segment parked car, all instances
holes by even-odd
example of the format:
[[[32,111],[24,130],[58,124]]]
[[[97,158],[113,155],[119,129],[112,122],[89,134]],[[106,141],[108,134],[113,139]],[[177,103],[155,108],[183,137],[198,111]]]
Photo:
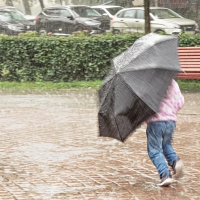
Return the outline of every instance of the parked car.
[[[100,34],[106,32],[106,30],[110,30],[110,19],[108,19],[90,7],[88,6],[77,6],[71,5],[73,6],[61,6],[45,8],[36,18],[36,30],[40,33],[46,33],[51,32],[54,34],[71,34],[75,31],[77,31],[88,30],[90,34]]]
[[[120,6],[104,5],[99,5],[97,6],[92,6],[93,10],[94,9],[102,15],[109,16],[110,18],[114,18],[112,17],[118,12],[124,8]]]
[[[13,11],[20,14],[21,15],[25,16],[23,17],[30,21],[32,22],[36,22],[35,21],[36,16],[31,15],[27,15],[20,10],[12,6],[3,6],[5,7],[0,7],[0,10],[8,10]]]
[[[199,30],[198,26],[196,22],[192,20],[184,18],[175,12],[167,8],[157,7],[150,7],[151,30],[151,31],[156,33],[163,32],[163,33],[177,35],[182,33],[185,32],[194,34],[199,32]],[[142,7],[133,7],[135,8],[124,9],[118,12],[111,20],[111,30],[113,33],[128,32],[135,32],[144,33],[145,29],[144,10]]]
[[[5,10],[1,10],[0,8],[0,34],[14,35],[18,35],[19,33],[23,33],[31,31],[35,31],[35,25],[33,22],[29,21],[22,15],[18,13],[11,11],[7,9]]]

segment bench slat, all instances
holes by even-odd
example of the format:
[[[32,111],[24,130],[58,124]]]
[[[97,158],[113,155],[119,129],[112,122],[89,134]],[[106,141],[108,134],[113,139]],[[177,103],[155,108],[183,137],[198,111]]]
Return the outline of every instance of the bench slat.
[[[191,60],[187,59],[183,58],[185,59],[180,59],[180,62],[185,62],[186,63],[190,62],[195,63],[195,62],[200,64],[200,59],[193,59]]]
[[[179,79],[193,79],[200,80],[200,47],[179,47],[178,50],[178,54],[181,67],[184,72],[180,72],[177,77]]]
[[[178,77],[186,77],[191,76],[189,77],[198,78],[196,77],[200,78],[200,74],[199,73],[195,74],[193,73],[189,73],[191,74],[179,74]]]
[[[200,48],[200,47],[178,47],[178,50],[192,50],[196,49],[199,50]]]
[[[191,63],[193,65],[199,65],[200,67],[200,61],[191,60],[191,62],[188,61],[190,60],[180,60],[180,63],[183,64],[189,65]]]
[[[199,68],[200,70],[200,65],[186,64],[181,64],[181,68]]]
[[[193,76],[189,76],[185,77],[176,77],[180,80],[199,80],[200,78],[200,76],[195,77]]]
[[[182,67],[181,69],[184,71],[191,71],[200,72],[199,68],[190,68]]]
[[[178,52],[179,55],[186,55],[190,56],[195,55],[200,55],[200,52]]]
[[[187,73],[191,73],[192,72],[196,73],[200,73],[199,69],[190,69],[186,68],[188,69],[182,68],[183,71]],[[182,73],[184,72],[179,72]]]
[[[180,73],[182,74],[178,74],[178,76],[183,76],[181,77],[186,76],[196,76],[194,77],[200,76],[200,73],[187,73],[189,74],[185,73]]]
[[[185,72],[180,72],[182,75],[183,73],[188,74],[195,73],[196,74],[200,72],[197,70],[191,70],[193,69],[190,70],[186,69],[188,70],[184,69],[182,70]]]
[[[195,49],[193,50],[178,50],[178,53],[200,53],[200,49]]]
[[[179,54],[179,59],[184,59],[182,58],[187,59],[192,59],[190,58],[195,59],[193,58],[198,59],[199,59],[199,56],[180,56]]]
[[[190,50],[192,49],[184,50],[178,49],[178,53],[185,53],[183,52],[187,53],[185,52],[190,53],[200,53],[200,49],[196,49]]]

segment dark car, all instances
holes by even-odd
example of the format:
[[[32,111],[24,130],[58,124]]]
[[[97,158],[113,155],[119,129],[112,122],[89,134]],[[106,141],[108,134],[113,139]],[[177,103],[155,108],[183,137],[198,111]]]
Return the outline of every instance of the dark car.
[[[51,32],[54,34],[71,34],[75,31],[78,31],[87,30],[92,34],[98,34],[103,33],[110,29],[110,20],[106,17],[103,16],[99,13],[93,9],[87,6],[59,6],[57,7],[53,7],[45,8],[36,18],[36,30],[40,33],[46,33]]]
[[[13,35],[18,35],[19,33],[23,33],[31,31],[35,31],[35,25],[34,23],[29,21],[22,15],[18,13],[12,11],[8,9],[0,9],[0,34]]]

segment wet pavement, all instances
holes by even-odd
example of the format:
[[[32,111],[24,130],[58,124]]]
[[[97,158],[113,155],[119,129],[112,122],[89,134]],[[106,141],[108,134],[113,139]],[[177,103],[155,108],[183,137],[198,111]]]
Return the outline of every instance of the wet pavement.
[[[145,132],[146,124],[139,129],[124,143],[119,142],[113,139],[98,137],[97,110],[98,112],[96,91],[88,90],[82,91],[64,91],[53,94],[16,94],[14,95],[1,93],[0,112],[0,200],[41,200],[50,199],[55,200],[59,199],[66,200],[149,200],[184,200],[188,199],[193,200],[200,200],[200,97],[200,93],[184,93],[186,101],[185,105],[178,116],[177,128],[174,137],[174,148],[184,163],[184,177],[174,182],[171,187],[161,188],[157,186],[159,179],[157,172],[148,157],[146,149],[146,137]]]

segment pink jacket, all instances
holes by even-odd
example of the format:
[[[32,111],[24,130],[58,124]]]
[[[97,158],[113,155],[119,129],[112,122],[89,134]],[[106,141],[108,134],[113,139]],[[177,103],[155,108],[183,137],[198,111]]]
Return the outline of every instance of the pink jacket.
[[[184,103],[184,98],[182,94],[176,81],[172,79],[172,83],[169,87],[167,91],[166,97],[163,100],[160,106],[159,111],[159,112],[150,118],[147,122],[147,123],[155,121],[176,121],[177,119],[177,114],[179,110],[183,107]]]

